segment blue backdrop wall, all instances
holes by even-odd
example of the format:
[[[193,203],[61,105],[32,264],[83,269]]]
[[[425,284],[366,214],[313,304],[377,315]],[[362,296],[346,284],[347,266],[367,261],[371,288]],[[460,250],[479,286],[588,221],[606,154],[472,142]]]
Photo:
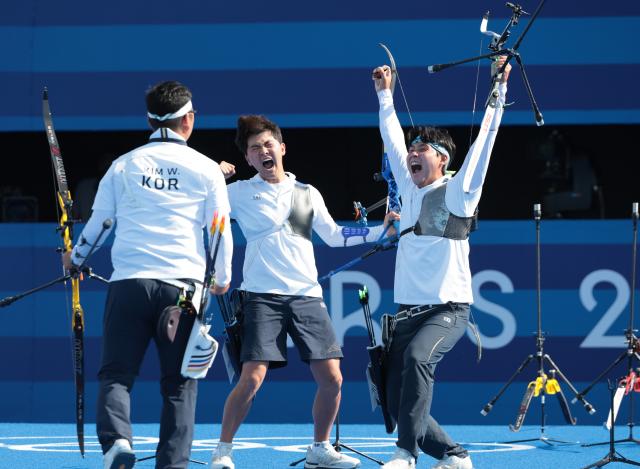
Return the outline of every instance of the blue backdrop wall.
[[[487,38],[479,33],[480,20],[485,11],[491,10],[489,28],[501,33],[511,11],[499,0],[461,0],[456,2],[399,0],[390,9],[365,0],[328,0],[317,4],[290,0],[267,3],[257,0],[226,2],[195,0],[180,5],[166,0],[133,2],[122,0],[103,2],[25,0],[11,5],[0,18],[0,43],[5,45],[0,66],[0,89],[5,90],[0,115],[0,131],[41,130],[40,99],[43,86],[48,86],[58,130],[115,129],[146,129],[142,91],[152,84],[165,79],[178,79],[193,87],[201,128],[232,128],[239,113],[266,113],[284,127],[377,126],[377,106],[369,74],[373,67],[388,61],[378,42],[386,43],[395,54],[414,119],[439,125],[469,125],[477,75],[474,62],[429,76],[426,66],[470,57],[486,52]],[[640,96],[636,84],[640,69],[640,52],[637,46],[640,27],[640,3],[586,1],[547,2],[520,49],[533,87],[548,124],[607,124],[640,122]],[[503,124],[530,124],[534,122],[519,73],[510,85],[510,99],[516,103],[506,115]],[[478,102],[485,100],[487,63],[480,77]],[[509,46],[528,23],[525,15],[513,32]],[[523,0],[523,8],[533,13],[538,1]]]
[[[537,318],[535,251],[535,225],[533,221],[481,221],[479,230],[472,235],[471,264],[474,277],[475,301],[472,311],[481,331],[484,354],[481,362],[476,364],[476,347],[469,333],[439,366],[433,414],[445,423],[506,423],[512,421],[527,383],[536,377],[535,363],[531,363],[505,393],[487,418],[478,413],[529,354],[534,353]],[[629,321],[631,284],[632,221],[541,221],[541,299],[543,331],[547,333],[545,349],[577,389],[582,389],[625,350],[623,332]],[[58,284],[0,309],[0,421],[72,421],[74,417],[69,305],[63,284]],[[345,377],[342,413],[344,422],[380,422],[379,414],[371,412],[363,373],[367,362],[364,322],[356,291],[363,283],[369,288],[371,309],[377,321],[383,312],[393,312],[393,279],[394,251],[378,254],[335,276],[325,285],[324,295],[345,354],[343,369]],[[58,240],[54,224],[0,224],[0,254],[4,264],[0,272],[0,297],[14,295],[62,275],[56,247]],[[292,348],[289,367],[271,372],[248,419],[261,422],[310,422],[310,408],[315,387],[307,367],[299,361],[296,350]],[[105,285],[89,278],[82,282],[81,298],[86,317],[87,419],[93,420]],[[133,393],[133,416],[136,421],[157,421],[160,402],[157,380],[158,376],[156,354],[150,350]],[[220,421],[223,401],[230,390],[221,356],[217,358],[207,378],[201,382],[197,417],[201,421]],[[316,241],[316,257],[320,275],[365,251],[365,246],[333,250]],[[599,410],[594,416],[588,416],[579,405],[572,408],[580,423],[595,424],[605,420],[607,405],[606,385],[600,383],[586,396]],[[96,254],[91,265],[98,274],[108,277],[112,271],[107,247]],[[244,248],[241,234],[236,230],[235,283],[239,283]],[[561,422],[561,414],[554,401],[549,407],[549,422]],[[609,376],[620,377],[627,372],[625,359]],[[529,423],[539,422],[539,412],[531,411]],[[214,331],[219,334],[221,326],[215,310]],[[561,385],[569,399],[573,393],[565,383]]]

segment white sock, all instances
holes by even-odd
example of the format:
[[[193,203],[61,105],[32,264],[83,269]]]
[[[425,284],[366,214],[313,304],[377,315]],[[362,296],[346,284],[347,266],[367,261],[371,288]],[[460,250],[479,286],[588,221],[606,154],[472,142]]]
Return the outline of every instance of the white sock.
[[[233,447],[233,443],[231,442],[228,443],[226,442],[219,441],[217,449],[219,453],[226,455],[230,454],[231,452]]]
[[[319,441],[321,442],[314,441],[313,444],[314,447],[326,447],[331,446],[328,439],[324,441]]]

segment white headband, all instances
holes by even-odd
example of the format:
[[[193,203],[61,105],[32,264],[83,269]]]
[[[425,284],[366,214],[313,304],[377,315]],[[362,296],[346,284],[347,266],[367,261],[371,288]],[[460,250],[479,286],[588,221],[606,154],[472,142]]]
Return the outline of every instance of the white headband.
[[[427,144],[431,146],[435,151],[440,153],[450,158],[450,157],[449,153],[445,147],[437,143],[433,142],[428,142]]]
[[[417,143],[424,143],[432,147],[435,151],[444,155],[450,158],[449,152],[447,150],[444,146],[435,142],[425,142],[423,138],[419,134],[411,143],[411,145],[415,145]]]
[[[163,121],[176,118],[181,117],[193,110],[192,103],[190,99],[185,105],[178,110],[173,113],[166,114],[162,116],[155,115],[149,112],[147,114],[149,118],[154,119],[159,121]]]

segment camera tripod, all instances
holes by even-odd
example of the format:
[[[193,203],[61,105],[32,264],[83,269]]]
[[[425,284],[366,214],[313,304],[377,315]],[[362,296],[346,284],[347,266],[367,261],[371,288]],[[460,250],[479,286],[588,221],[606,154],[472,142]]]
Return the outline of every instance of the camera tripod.
[[[546,414],[545,409],[546,395],[556,395],[566,421],[571,425],[575,425],[576,419],[572,417],[566,398],[555,376],[557,374],[564,381],[574,394],[578,394],[577,390],[566,377],[548,354],[544,352],[544,345],[545,337],[542,331],[541,312],[540,233],[541,204],[534,204],[533,212],[536,225],[536,272],[537,294],[537,318],[536,353],[528,355],[515,372],[492,399],[482,409],[481,414],[485,416],[490,412],[496,402],[520,373],[535,359],[537,363],[537,378],[529,383],[527,387],[519,408],[515,423],[509,426],[511,430],[515,432],[519,431],[523,423],[533,397],[540,397],[541,409],[541,423],[540,436],[536,438],[514,440],[506,443],[515,443],[533,441],[540,441],[552,446],[556,443],[567,444],[573,444],[569,442],[550,438],[545,433]],[[581,399],[587,411],[591,414],[596,411],[586,400]],[[545,370],[545,362],[552,367],[548,376]]]
[[[384,462],[378,460],[351,447],[340,442],[340,432],[339,413],[339,409],[335,420],[336,434],[335,439],[332,445],[337,452],[340,452],[343,448],[365,458],[380,465],[384,465]],[[293,467],[306,460],[306,457],[295,461],[289,464],[289,466]]]
[[[632,207],[633,243],[632,248],[632,266],[629,321],[628,326],[625,332],[627,347],[622,353],[581,392],[576,395],[576,399],[581,399],[606,375],[616,366],[626,358],[629,377],[634,371],[634,360],[640,363],[640,339],[635,335],[636,329],[634,329],[634,311],[636,276],[637,242],[637,227],[639,215],[638,202],[633,202]],[[629,437],[616,441],[616,443],[632,442],[630,443],[640,443],[640,440],[633,437],[633,429],[635,425],[633,420],[634,408],[634,397],[632,391],[629,396],[629,412],[628,417]],[[609,442],[599,442],[601,443],[584,444],[585,447],[607,444]],[[611,412],[613,421],[615,419],[616,411],[612,408]]]

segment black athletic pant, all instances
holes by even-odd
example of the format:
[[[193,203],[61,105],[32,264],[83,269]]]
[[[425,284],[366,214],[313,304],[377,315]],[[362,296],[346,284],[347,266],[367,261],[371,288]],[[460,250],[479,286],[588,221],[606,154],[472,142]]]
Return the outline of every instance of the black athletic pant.
[[[398,436],[397,446],[410,452],[414,457],[418,458],[418,447],[425,453],[437,459],[454,455],[462,457],[468,456],[466,450],[451,439],[430,414],[433,393],[435,368],[446,352],[452,349],[464,333],[468,322],[469,304],[448,303],[441,305],[434,310],[396,323],[389,354],[389,362],[386,387],[389,413],[396,419]]]
[[[193,435],[197,389],[197,381],[183,378],[180,373],[183,356],[193,323],[193,319],[182,316],[174,342],[160,340],[157,334],[157,326],[160,315],[165,307],[176,303],[180,288],[152,279],[129,279],[110,283],[104,316],[102,358],[99,374],[99,391],[97,403],[97,433],[104,453],[108,450],[116,439],[126,439],[132,443],[132,432],[130,418],[130,393],[145,353],[151,339],[155,341],[158,351],[161,370],[161,392],[163,400],[159,440],[156,455],[156,469],[187,469]]]

